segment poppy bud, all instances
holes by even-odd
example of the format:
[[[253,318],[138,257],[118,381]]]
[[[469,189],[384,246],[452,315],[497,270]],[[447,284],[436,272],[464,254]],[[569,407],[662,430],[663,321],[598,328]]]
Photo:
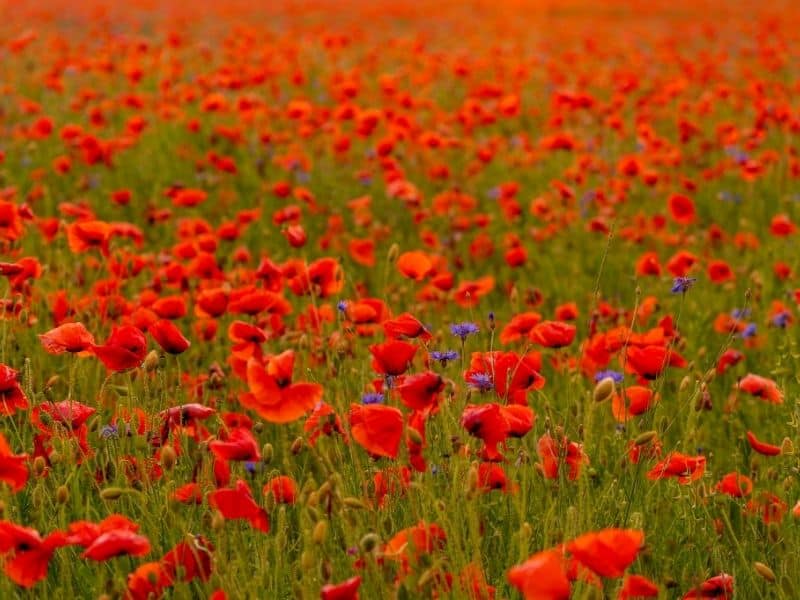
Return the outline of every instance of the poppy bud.
[[[300,562],[301,566],[304,571],[309,571],[314,568],[315,560],[313,555],[309,550],[305,550],[301,553]]]
[[[593,393],[593,398],[595,402],[603,402],[611,398],[615,392],[615,383],[613,378],[609,377],[605,377],[598,382],[595,387]]]
[[[360,499],[355,497],[346,497],[343,499],[343,503],[346,507],[354,509],[366,509],[367,505]]]
[[[322,563],[321,567],[321,571],[322,579],[326,582],[330,581],[332,574],[332,566],[330,561],[326,559]]]
[[[303,438],[297,437],[291,445],[290,448],[292,455],[298,455],[303,449]]]
[[[380,538],[377,534],[373,533],[369,533],[364,535],[361,539],[359,543],[362,552],[366,553],[370,553],[377,547],[380,542]]]
[[[754,562],[753,566],[757,573],[762,577],[773,584],[776,580],[775,574],[771,568],[765,564],[760,562]]]
[[[158,368],[160,360],[158,352],[152,349],[147,355],[144,361],[142,366],[146,372],[153,372]]]
[[[328,523],[324,520],[320,520],[316,525],[313,530],[312,535],[312,539],[315,543],[320,545],[323,544],[327,535]]]
[[[218,531],[222,529],[224,525],[224,518],[219,511],[215,511],[212,518],[211,523],[211,528],[216,531]]]
[[[394,263],[397,259],[399,255],[400,251],[399,245],[397,243],[393,243],[388,252],[387,259],[389,263]]]
[[[320,512],[313,506],[306,506],[306,511],[310,520],[314,523],[316,523],[321,520],[322,516]]]
[[[103,489],[100,493],[100,497],[104,500],[115,500],[122,496],[124,490],[119,487],[110,487]]]
[[[161,450],[160,454],[161,464],[164,469],[169,471],[173,469],[175,465],[177,458],[177,454],[174,448],[169,445],[165,445]]]
[[[34,467],[34,471],[36,475],[41,476],[44,471],[45,471],[46,467],[46,462],[43,456],[37,456],[34,461],[33,465]]]
[[[259,421],[254,424],[252,429],[254,433],[258,434],[262,433],[264,428],[264,424],[263,423]]]
[[[680,383],[679,387],[679,391],[682,392],[686,390],[689,386],[691,383],[691,379],[689,375],[685,375],[687,376],[684,376]]]
[[[637,446],[641,446],[645,445],[649,443],[657,436],[657,432],[654,430],[649,430],[651,431],[644,432],[638,435],[634,440],[634,444]]]
[[[274,449],[271,443],[265,443],[262,449],[262,459],[265,465],[267,465],[271,463],[274,456]]]
[[[59,504],[64,504],[68,501],[69,497],[69,491],[65,485],[60,485],[56,491],[56,502]]]
[[[418,430],[412,427],[408,427],[407,430],[408,437],[411,442],[416,445],[423,445],[424,441]]]

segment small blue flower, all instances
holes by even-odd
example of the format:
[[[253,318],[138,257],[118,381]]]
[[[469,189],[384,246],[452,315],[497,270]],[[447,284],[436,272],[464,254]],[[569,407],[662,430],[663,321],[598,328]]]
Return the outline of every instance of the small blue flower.
[[[455,351],[449,350],[444,351],[431,351],[429,355],[432,360],[439,362],[443,367],[447,365],[448,362],[456,360],[459,358],[459,353]]]
[[[475,373],[470,376],[468,380],[469,386],[482,392],[484,392],[494,389],[494,384],[491,375],[487,373]]]
[[[673,281],[673,285],[671,291],[674,295],[679,293],[684,294],[693,286],[696,281],[696,278],[686,277],[676,277]]]
[[[736,320],[748,318],[751,313],[750,309],[744,308],[746,309],[740,309],[736,308],[731,311],[731,316]]]
[[[743,339],[751,338],[755,336],[757,332],[757,328],[755,323],[750,323],[740,332],[739,336]]]
[[[347,308],[347,304],[348,304],[346,300],[339,300],[337,304],[337,308],[340,312],[344,313],[345,312]]]
[[[606,371],[601,371],[595,374],[594,379],[596,383],[606,378],[611,378],[615,384],[620,384],[624,381],[624,376],[622,373],[612,370],[604,370]]]
[[[470,322],[463,322],[450,325],[450,330],[453,335],[461,338],[463,343],[469,335],[479,332],[479,328],[477,324]]]
[[[117,426],[111,424],[104,426],[101,430],[100,434],[103,439],[116,438],[118,437],[119,431]]]
[[[366,393],[362,395],[362,403],[367,405],[378,404],[383,404],[385,398],[382,393]]]
[[[790,314],[786,311],[782,311],[774,315],[771,319],[771,323],[775,326],[781,328],[785,328],[788,326],[790,319]]]
[[[258,471],[260,470],[262,463],[255,461],[246,461],[244,466],[246,470],[250,475],[254,475]]]

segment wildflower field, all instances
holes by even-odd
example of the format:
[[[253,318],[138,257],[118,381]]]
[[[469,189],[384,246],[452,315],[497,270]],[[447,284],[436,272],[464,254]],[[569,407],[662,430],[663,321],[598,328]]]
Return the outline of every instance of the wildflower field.
[[[370,0],[0,1],[0,598],[227,599],[720,599],[800,599],[800,348],[796,322],[800,300],[800,6],[788,1]]]

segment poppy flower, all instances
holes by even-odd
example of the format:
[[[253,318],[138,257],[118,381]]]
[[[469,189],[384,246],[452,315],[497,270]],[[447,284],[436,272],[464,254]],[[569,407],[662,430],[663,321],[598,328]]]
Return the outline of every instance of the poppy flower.
[[[626,351],[626,366],[646,380],[652,380],[657,378],[663,371],[668,366],[683,368],[687,366],[687,361],[676,351],[668,347],[651,345],[642,347],[634,346],[629,346]]]
[[[269,519],[265,510],[257,505],[246,482],[238,480],[233,488],[219,489],[209,493],[208,498],[209,505],[219,511],[225,519],[239,519],[246,520],[256,529],[268,534],[270,527]]]
[[[190,342],[183,335],[174,323],[166,319],[162,319],[149,326],[148,331],[165,352],[176,355],[185,352],[190,346]]]
[[[206,538],[200,535],[193,535],[186,541],[181,541],[163,556],[159,562],[167,580],[171,583],[177,581],[180,573],[180,581],[189,582],[198,579],[205,582],[210,579],[212,571],[212,554],[214,547]]]
[[[18,525],[8,521],[0,521],[0,555],[4,556],[3,570],[10,579],[19,586],[29,588],[46,577],[50,561],[56,548],[66,545],[66,540],[64,534],[60,532],[51,533],[44,538],[36,530]]]
[[[126,600],[147,600],[150,598],[159,598],[172,583],[165,574],[162,566],[159,560],[140,564],[127,578],[127,583]]]
[[[498,449],[498,445],[506,440],[511,430],[508,420],[502,412],[500,405],[492,403],[477,405],[467,405],[463,410],[461,418],[461,424],[469,434],[482,440],[484,444],[481,454],[486,460],[493,461],[502,460],[502,455]]]
[[[668,477],[675,477],[682,484],[686,484],[698,480],[704,473],[707,459],[703,456],[690,456],[677,452],[672,452],[664,459],[656,464],[647,474],[648,479],[653,480],[662,479]]]
[[[643,531],[629,529],[627,530],[610,528],[582,535],[566,544],[567,550],[579,561],[598,575],[605,577],[621,577],[627,568],[635,559],[643,545],[644,535]]]
[[[14,369],[4,364],[0,364],[0,414],[5,415],[11,415],[15,414],[17,410],[24,410],[28,408],[28,400],[19,383],[18,378],[18,372]]]
[[[625,422],[648,411],[653,405],[658,397],[650,388],[635,385],[624,388],[624,391],[615,393],[612,398],[612,413],[617,421],[621,422]]]
[[[216,457],[224,460],[243,461],[257,461],[261,459],[258,445],[251,432],[247,428],[237,427],[225,432],[221,439],[212,441],[209,445],[209,448]]]
[[[202,504],[203,498],[203,493],[200,485],[195,482],[190,482],[179,487],[173,492],[171,497],[178,502],[185,504]]]
[[[255,358],[250,358],[247,363],[247,382],[250,391],[239,396],[242,405],[253,410],[266,420],[275,423],[285,423],[297,420],[313,408],[322,399],[323,387],[317,383],[292,382],[292,374],[294,363],[294,352],[288,351],[279,355],[266,358],[266,364]]]
[[[332,407],[323,401],[321,401],[316,404],[311,413],[304,423],[304,431],[309,434],[308,439],[309,443],[313,446],[321,435],[331,436],[334,432],[342,435],[347,443],[347,435],[342,425],[341,420]]]
[[[298,493],[297,485],[291,477],[285,476],[278,476],[273,478],[263,487],[263,494],[271,494],[277,503],[282,504],[293,504],[297,501]]]
[[[720,357],[717,363],[716,371],[718,374],[722,374],[730,368],[741,362],[744,358],[744,354],[737,350],[730,348],[728,348]]]
[[[361,576],[356,576],[337,584],[327,584],[322,587],[320,591],[320,596],[321,600],[358,600],[359,597],[358,592],[361,582]]]
[[[540,314],[535,312],[524,312],[514,316],[501,331],[499,340],[504,344],[509,344],[528,337],[531,331],[537,324],[541,322],[542,318]]]
[[[781,454],[781,448],[778,446],[763,442],[757,439],[755,435],[751,431],[747,431],[746,436],[750,447],[756,452],[765,456],[776,456]]]
[[[765,400],[773,404],[779,404],[783,403],[783,393],[779,390],[775,381],[755,374],[749,373],[739,380],[737,385],[738,389],[754,396]]]
[[[707,270],[707,275],[712,282],[718,284],[733,280],[735,277],[731,268],[725,261],[719,260],[713,260],[708,263]]]
[[[537,446],[537,452],[540,458],[544,477],[557,480],[562,462],[568,467],[568,480],[573,481],[578,478],[581,466],[589,462],[588,457],[584,454],[582,445],[570,441],[564,436],[559,443],[548,432],[539,439]]]
[[[692,199],[682,194],[671,194],[668,199],[668,206],[672,219],[677,223],[683,225],[690,225],[696,218],[695,206]]]
[[[418,347],[405,341],[393,340],[379,344],[371,345],[369,349],[373,357],[372,363],[372,367],[377,373],[394,376],[401,375],[409,368]]]
[[[485,386],[487,390],[494,389],[496,396],[502,400],[512,404],[527,405],[527,395],[529,391],[542,389],[545,384],[545,378],[540,374],[541,366],[541,359],[539,353],[531,352],[521,356],[515,352],[494,351],[481,353],[477,352],[472,354],[468,370],[464,374],[464,380],[481,389],[480,381],[476,377],[486,378]]]
[[[659,593],[659,589],[657,585],[647,578],[641,575],[632,574],[626,576],[623,582],[623,585],[616,600],[632,600],[644,598],[658,597]]]
[[[748,477],[735,472],[727,473],[716,485],[715,489],[720,492],[736,498],[747,496],[752,492],[753,486],[752,480]]]
[[[104,364],[109,371],[119,372],[135,368],[141,365],[146,355],[147,345],[145,336],[138,328],[128,325],[112,328],[114,329],[104,345],[90,345],[91,350]]]
[[[423,556],[430,555],[445,548],[447,540],[446,532],[438,524],[422,522],[398,532],[381,547],[380,555],[385,559],[400,561],[402,572],[407,573],[411,565],[418,564]]]
[[[58,354],[66,352],[73,353],[87,352],[95,343],[94,337],[85,327],[82,323],[66,323],[38,336],[44,348],[49,354]]]
[[[150,544],[148,539],[128,529],[115,529],[101,534],[91,543],[81,555],[81,557],[99,561],[104,561],[111,558],[124,555],[141,556],[150,552]]]
[[[396,458],[398,453],[403,433],[403,414],[396,408],[378,404],[364,405],[355,403],[350,405],[349,420],[353,438],[372,455],[391,458]]]
[[[109,243],[112,233],[112,226],[108,223],[97,220],[87,220],[70,224],[66,229],[69,249],[75,254],[81,254],[92,248],[98,248],[104,256],[108,256],[109,252]]]
[[[703,582],[695,588],[683,595],[682,600],[703,600],[707,599],[724,600],[732,600],[734,591],[734,580],[732,576],[722,573]]]
[[[399,394],[404,405],[413,410],[422,412],[426,414],[435,409],[439,401],[439,395],[445,387],[445,383],[441,376],[433,372],[428,371],[404,377],[402,381],[395,388]]]
[[[0,432],[0,481],[7,483],[15,493],[24,488],[28,479],[28,454],[14,455],[4,435]]]
[[[543,321],[532,328],[529,334],[529,338],[533,343],[544,347],[553,348],[560,348],[570,345],[574,339],[576,334],[576,327],[571,324],[558,321]]]
[[[433,270],[433,263],[426,253],[419,251],[411,251],[400,254],[397,260],[397,268],[403,276],[416,281],[421,281]]]
[[[424,325],[410,313],[403,313],[396,318],[385,320],[382,325],[387,338],[392,339],[414,339],[418,338],[426,341],[431,339],[432,335]]]
[[[519,590],[525,600],[569,600],[571,593],[571,584],[566,574],[567,568],[567,562],[562,552],[558,549],[551,549],[534,554],[523,563],[511,568],[508,573],[508,582]]]

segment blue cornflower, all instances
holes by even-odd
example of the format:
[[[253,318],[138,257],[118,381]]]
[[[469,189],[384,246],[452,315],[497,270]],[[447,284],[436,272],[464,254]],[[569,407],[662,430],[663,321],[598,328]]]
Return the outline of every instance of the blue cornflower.
[[[595,374],[594,379],[596,383],[606,378],[611,378],[615,384],[620,384],[624,381],[624,376],[622,373],[612,370],[604,370],[606,371],[601,371]]]
[[[345,312],[347,308],[347,304],[348,304],[346,300],[339,300],[337,304],[337,308],[340,312],[344,313]]]
[[[491,375],[487,373],[474,373],[469,377],[468,382],[469,386],[482,392],[488,391],[494,388],[494,384]]]
[[[731,317],[737,320],[747,318],[750,316],[751,312],[749,308],[741,309],[736,308],[731,311]]]
[[[257,461],[246,461],[244,466],[247,472],[252,475],[256,474],[256,472],[260,470],[262,463]]]
[[[450,330],[452,334],[456,336],[461,338],[463,343],[469,335],[476,333],[480,330],[477,324],[470,322],[463,322],[450,325]]]
[[[785,328],[789,324],[790,318],[790,314],[786,311],[781,311],[772,317],[771,321],[774,326],[781,328]]]
[[[696,281],[696,278],[686,277],[676,277],[673,281],[673,285],[671,291],[674,295],[679,293],[684,294],[693,286]]]
[[[118,437],[119,431],[117,426],[109,424],[109,425],[104,426],[101,430],[100,434],[103,439],[116,438]]]
[[[447,365],[448,362],[456,360],[459,358],[459,353],[455,351],[449,350],[444,351],[431,351],[429,355],[431,360],[438,361],[443,367]]]
[[[384,395],[381,393],[366,393],[362,395],[362,403],[367,405],[378,404],[383,404],[384,400]]]
[[[757,328],[755,323],[750,323],[740,332],[739,336],[743,339],[747,339],[755,336],[757,332]]]

